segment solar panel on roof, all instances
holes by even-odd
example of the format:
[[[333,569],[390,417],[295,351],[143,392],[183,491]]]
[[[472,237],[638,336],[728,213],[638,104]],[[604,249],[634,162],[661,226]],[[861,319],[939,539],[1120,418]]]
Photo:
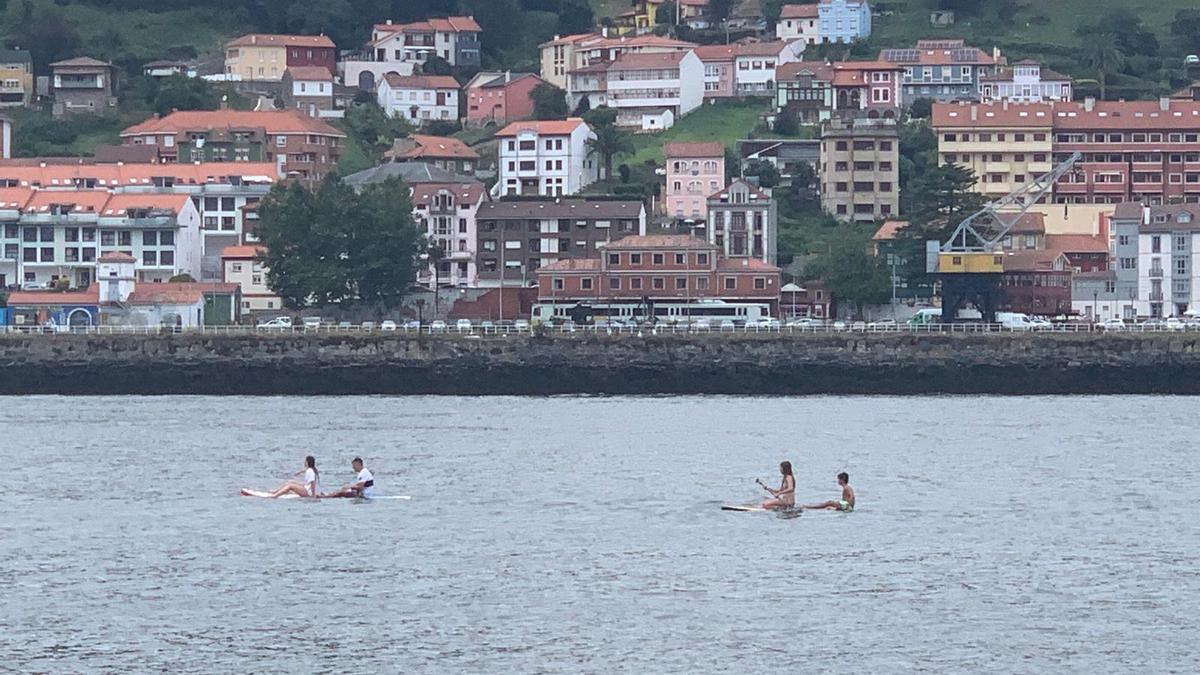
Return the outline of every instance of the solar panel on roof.
[[[972,48],[967,48],[965,49],[957,49],[952,52],[952,60],[962,62],[971,61],[975,61],[977,57],[977,51]]]

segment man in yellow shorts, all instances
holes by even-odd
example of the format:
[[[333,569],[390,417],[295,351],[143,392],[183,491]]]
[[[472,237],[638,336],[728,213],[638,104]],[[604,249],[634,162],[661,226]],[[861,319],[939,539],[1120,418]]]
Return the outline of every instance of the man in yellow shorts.
[[[842,472],[837,475],[838,483],[842,490],[842,496],[840,500],[826,502],[819,504],[802,506],[805,509],[822,509],[837,510],[845,512],[853,511],[855,506],[855,494],[853,490],[849,485],[849,478],[847,472]]]

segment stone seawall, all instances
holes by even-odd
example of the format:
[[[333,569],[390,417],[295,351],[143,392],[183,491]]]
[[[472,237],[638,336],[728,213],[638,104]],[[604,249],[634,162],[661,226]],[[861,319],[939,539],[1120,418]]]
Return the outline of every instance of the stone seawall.
[[[496,337],[376,335],[245,334],[241,335],[0,335],[0,394],[667,394],[923,394],[1150,393],[1200,394],[1200,334],[805,334],[719,335]]]

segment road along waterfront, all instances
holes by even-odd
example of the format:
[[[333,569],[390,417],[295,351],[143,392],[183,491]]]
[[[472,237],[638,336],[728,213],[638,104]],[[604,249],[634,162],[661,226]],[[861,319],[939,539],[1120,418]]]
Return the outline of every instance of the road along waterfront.
[[[0,513],[0,664],[19,672],[406,672],[411,673],[694,672],[1191,672],[1200,659],[1199,477],[1193,442],[1198,399],[1179,397],[807,397],[510,398],[506,397],[102,397],[10,398],[0,410]],[[385,493],[412,494],[409,503],[279,502],[237,497],[238,487],[266,487],[298,469],[304,453],[316,454],[325,486],[350,480],[349,458],[362,454]],[[721,502],[762,499],[753,478],[770,479],[782,458],[795,464],[800,502],[834,498],[836,471],[848,471],[860,504],[852,514],[810,513],[791,519],[721,512]]]
[[[590,332],[481,335],[476,333],[328,332],[241,332],[237,333],[75,334],[0,334],[0,394],[468,394],[891,394],[958,393],[962,394],[1137,393],[1200,394],[1200,332],[1040,333],[845,332],[621,333]]]

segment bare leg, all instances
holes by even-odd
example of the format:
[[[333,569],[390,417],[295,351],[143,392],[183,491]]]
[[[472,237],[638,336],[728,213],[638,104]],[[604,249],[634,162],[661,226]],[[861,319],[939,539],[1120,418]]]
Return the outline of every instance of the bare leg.
[[[771,499],[763,502],[762,501],[761,508],[773,510],[774,509],[786,508],[790,506],[784,501],[777,499]]]
[[[322,495],[323,498],[352,498],[360,496],[360,492],[356,488],[350,487],[342,488],[334,492]]]
[[[820,504],[810,505],[805,505],[801,508],[808,509],[839,509],[839,503],[834,501],[829,501]]]
[[[289,481],[270,493],[269,497],[276,498],[288,493],[294,493],[301,497],[308,497],[310,496],[305,486]]]

